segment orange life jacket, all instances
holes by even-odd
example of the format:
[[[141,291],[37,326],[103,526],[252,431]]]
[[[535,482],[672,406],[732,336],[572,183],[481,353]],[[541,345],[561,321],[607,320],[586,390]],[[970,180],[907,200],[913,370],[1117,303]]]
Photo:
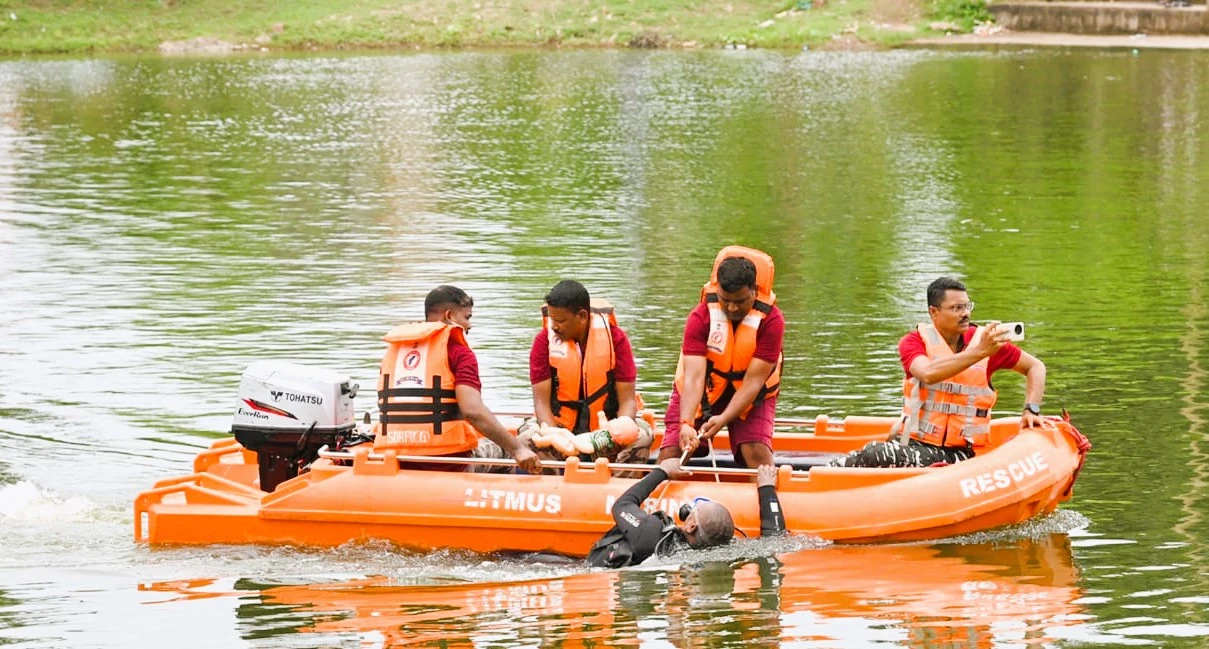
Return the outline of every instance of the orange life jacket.
[[[990,385],[987,374],[989,358],[984,358],[957,374],[937,383],[926,384],[914,376],[907,376],[903,381],[905,430],[911,437],[935,446],[964,447],[968,445],[984,446],[987,442],[990,430],[990,415],[998,394]],[[922,323],[916,327],[925,344],[926,356],[931,360],[947,358],[955,353],[931,323]],[[984,333],[985,327],[978,327],[968,345],[977,345]]]
[[[613,306],[607,300],[592,298],[590,312],[590,324],[586,348],[582,353],[576,341],[563,341],[549,325],[548,306],[542,308],[543,323],[548,341],[548,360],[552,376],[552,397],[551,410],[558,424],[576,434],[593,430],[597,424],[597,412],[604,411],[608,419],[616,418],[619,406],[614,371],[616,361],[612,338],[611,327],[618,326]]]
[[[764,252],[741,246],[727,246],[720,251],[715,260],[710,280],[702,289],[701,300],[708,305],[710,321],[706,357],[707,367],[702,401],[697,410],[697,417],[712,416],[712,408],[723,398],[729,387],[738,392],[755,352],[759,326],[777,302],[773,290],[774,264],[772,258]],[[737,327],[733,327],[725,311],[719,303],[717,275],[719,266],[726,258],[741,257],[752,261],[756,269],[757,292],[755,304]],[[777,395],[779,391],[784,354],[779,357],[773,371],[758,394],[755,401]],[[684,357],[681,353],[675,376],[675,385],[679,393],[684,394]],[[750,410],[750,405],[739,417],[744,419]]]
[[[451,455],[469,451],[477,446],[480,435],[462,416],[457,404],[453,374],[449,366],[448,347],[451,339],[466,345],[464,330],[459,326],[435,322],[418,322],[397,326],[384,337],[388,347],[381,363],[378,396],[380,419],[374,442],[374,450],[392,449],[403,455]]]

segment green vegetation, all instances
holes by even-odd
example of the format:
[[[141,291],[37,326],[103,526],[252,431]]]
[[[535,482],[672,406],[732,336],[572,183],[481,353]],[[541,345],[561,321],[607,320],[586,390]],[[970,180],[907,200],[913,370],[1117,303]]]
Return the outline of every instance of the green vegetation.
[[[719,47],[737,45],[769,48],[810,47],[840,48],[888,46],[929,33],[921,0],[555,0],[185,0],[0,0],[0,53],[62,53],[108,51],[231,49],[350,49],[361,48],[499,46],[648,47]],[[935,0],[935,18],[969,25],[987,12],[980,0]]]
[[[954,23],[962,27],[966,31],[972,29],[976,23],[988,23],[994,20],[988,9],[986,0],[932,0],[931,6],[933,15],[938,19]]]

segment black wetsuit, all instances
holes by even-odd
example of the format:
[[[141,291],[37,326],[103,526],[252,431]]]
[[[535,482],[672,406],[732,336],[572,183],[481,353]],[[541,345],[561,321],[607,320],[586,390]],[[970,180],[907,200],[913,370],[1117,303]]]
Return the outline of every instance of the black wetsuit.
[[[638,564],[654,554],[667,554],[677,549],[688,547],[687,541],[669,516],[660,510],[650,515],[642,509],[642,504],[659,485],[669,477],[661,468],[656,468],[631,487],[616,501],[611,512],[616,524],[589,551],[587,561],[590,566],[616,568]],[[761,535],[774,535],[785,532],[784,518],[773,486],[761,486],[759,490],[761,529]]]

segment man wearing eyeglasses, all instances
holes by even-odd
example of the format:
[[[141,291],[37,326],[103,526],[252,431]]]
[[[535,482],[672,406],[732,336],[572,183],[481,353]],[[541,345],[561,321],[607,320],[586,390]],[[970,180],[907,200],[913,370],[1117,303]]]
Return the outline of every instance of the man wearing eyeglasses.
[[[587,560],[589,566],[615,568],[638,564],[654,555],[664,555],[687,548],[700,549],[724,545],[732,540],[735,528],[730,512],[722,505],[705,498],[696,498],[680,507],[678,514],[679,524],[663,511],[647,513],[641,505],[663,481],[685,477],[692,474],[681,469],[679,457],[664,460],[644,478],[633,485],[617,500],[611,510],[616,525],[590,548]],[[786,528],[775,489],[777,468],[769,463],[757,468],[757,485],[762,537],[783,534]]]
[[[941,277],[931,283],[927,291],[928,310],[931,322],[922,324],[899,341],[899,354],[905,373],[903,418],[900,423],[903,442],[873,442],[832,465],[853,467],[885,467],[928,466],[939,463],[953,463],[970,458],[986,443],[990,429],[990,413],[998,397],[991,383],[991,376],[999,370],[1010,369],[1025,375],[1026,383],[1021,425],[1026,428],[1044,425],[1040,409],[1045,387],[1046,368],[1043,362],[1007,341],[1008,332],[996,330],[998,321],[979,326],[969,320],[974,307],[963,284],[956,279]]]

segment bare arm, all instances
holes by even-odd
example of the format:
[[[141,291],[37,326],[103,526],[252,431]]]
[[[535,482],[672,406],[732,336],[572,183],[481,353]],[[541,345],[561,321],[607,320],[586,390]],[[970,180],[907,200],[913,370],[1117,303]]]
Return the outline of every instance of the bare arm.
[[[551,406],[553,389],[552,388],[552,379],[547,379],[532,385],[534,412],[537,423],[552,426],[560,425],[556,422]]]
[[[699,444],[697,431],[693,425],[696,417],[696,411],[701,401],[704,391],[705,376],[707,364],[705,356],[683,356],[683,380],[681,384],[679,421],[680,437],[680,450],[687,452],[693,452]]]
[[[704,391],[706,367],[706,358],[702,356],[683,356],[683,378],[680,395],[680,408],[679,417],[680,421],[691,424],[695,420],[696,411],[701,401]]]
[[[1025,375],[1026,379],[1025,394],[1025,402],[1040,404],[1044,396],[1047,372],[1045,364],[1037,358],[1026,352],[1022,351],[1020,359],[1012,369],[1017,372]],[[1027,427],[1041,425],[1043,420],[1039,417],[1026,411],[1022,417],[1022,424]]]
[[[758,358],[753,358],[745,372],[742,386],[737,390],[724,412],[710,418],[702,427],[702,436],[711,437],[721,430],[724,426],[738,418],[754,401],[767,380],[775,368],[775,364]]]
[[[636,396],[635,383],[631,382],[618,382],[615,384],[619,405],[617,416],[627,416],[633,418],[637,418],[637,401]]]
[[[511,455],[520,467],[532,473],[540,473],[540,460],[534,453],[519,442],[516,437],[508,432],[488,409],[482,401],[480,392],[476,388],[465,385],[456,385],[455,390],[458,406],[464,418],[481,433]]]
[[[1026,376],[1026,389],[1025,394],[1026,402],[1039,403],[1043,400],[1047,373],[1047,369],[1044,363],[1034,356],[1022,351],[1020,359],[1012,369]]]

